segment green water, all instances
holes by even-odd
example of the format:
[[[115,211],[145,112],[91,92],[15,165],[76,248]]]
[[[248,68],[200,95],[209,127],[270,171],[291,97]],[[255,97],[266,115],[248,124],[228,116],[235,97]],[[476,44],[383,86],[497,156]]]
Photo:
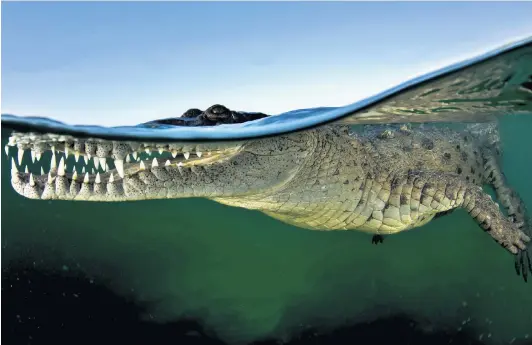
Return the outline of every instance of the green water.
[[[199,316],[222,337],[229,341],[248,340],[271,335],[277,336],[295,326],[307,324],[313,320],[332,325],[369,320],[392,313],[405,312],[437,324],[459,328],[464,321],[487,341],[508,343],[532,335],[532,285],[524,283],[514,272],[512,257],[479,228],[465,212],[458,211],[420,228],[386,238],[382,245],[372,246],[370,236],[355,232],[314,232],[289,226],[257,212],[225,206],[203,199],[162,200],[125,203],[47,202],[23,199],[11,189],[7,157],[2,154],[2,265],[8,265],[11,260],[30,258],[39,265],[60,270],[81,270],[120,293],[152,304],[147,318],[163,321],[186,315]],[[532,170],[530,135],[532,116],[506,117],[501,124],[505,173],[528,205],[532,206],[532,182],[529,177]],[[2,146],[6,144],[8,131],[2,130]]]

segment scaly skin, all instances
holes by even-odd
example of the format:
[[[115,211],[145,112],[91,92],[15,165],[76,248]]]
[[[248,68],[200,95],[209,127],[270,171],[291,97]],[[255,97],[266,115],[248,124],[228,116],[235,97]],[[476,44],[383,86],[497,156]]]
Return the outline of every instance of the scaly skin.
[[[62,160],[58,168],[52,162],[50,174],[36,176],[12,170],[12,186],[21,195],[34,199],[105,201],[123,201],[168,198],[205,197],[228,205],[258,210],[283,221],[304,228],[320,230],[358,230],[375,234],[374,243],[382,242],[382,236],[421,226],[435,217],[459,208],[464,208],[491,237],[516,257],[516,271],[526,279],[532,267],[526,245],[531,239],[526,233],[526,210],[520,198],[507,184],[498,163],[500,154],[497,133],[493,127],[482,126],[465,131],[456,131],[432,127],[367,126],[358,132],[350,132],[348,127],[331,125],[297,133],[227,145],[190,144],[198,151],[200,146],[207,150],[197,154],[198,158],[182,160],[176,157],[186,149],[168,144],[146,144],[62,137],[52,143],[51,138],[16,134],[10,142],[21,149],[30,148],[41,154],[53,145],[55,150],[75,152],[82,156],[114,157],[116,167],[124,165],[123,169],[82,176],[68,174]],[[146,147],[173,152],[174,158],[164,159],[158,158],[146,163],[123,163],[124,156]],[[507,218],[489,195],[482,190],[484,183],[493,186],[502,205],[508,212]],[[224,108],[214,113],[223,115]]]

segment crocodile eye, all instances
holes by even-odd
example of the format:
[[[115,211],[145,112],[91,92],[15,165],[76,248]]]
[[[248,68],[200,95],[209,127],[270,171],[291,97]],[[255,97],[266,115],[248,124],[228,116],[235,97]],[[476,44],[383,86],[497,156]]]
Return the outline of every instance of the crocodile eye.
[[[225,107],[221,105],[216,105],[211,108],[211,112],[214,114],[221,114],[229,110]]]
[[[231,111],[223,105],[217,105],[219,104],[211,106],[211,107],[205,111],[205,114],[209,120],[215,121],[218,120],[223,120],[229,118],[231,115]]]
[[[203,112],[199,109],[193,108],[188,110],[180,117],[189,118],[196,117],[200,115]]]

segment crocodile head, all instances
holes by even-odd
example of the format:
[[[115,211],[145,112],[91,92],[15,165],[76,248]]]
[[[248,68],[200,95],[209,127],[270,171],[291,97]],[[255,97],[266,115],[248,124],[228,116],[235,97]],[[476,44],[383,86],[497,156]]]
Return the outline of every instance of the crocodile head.
[[[293,178],[299,166],[312,149],[309,141],[310,131],[269,138],[228,142],[141,142],[79,137],[54,133],[31,133],[13,132],[5,149],[12,155],[11,183],[14,189],[22,196],[33,199],[50,200],[123,201],[153,199],[195,197],[218,198],[251,196],[263,193],[271,193]],[[183,117],[158,120],[141,125],[145,127],[155,127],[172,125],[189,126],[211,126],[249,121],[267,116],[259,113],[241,113],[232,111],[220,105],[216,105],[204,111],[193,109],[186,112]]]

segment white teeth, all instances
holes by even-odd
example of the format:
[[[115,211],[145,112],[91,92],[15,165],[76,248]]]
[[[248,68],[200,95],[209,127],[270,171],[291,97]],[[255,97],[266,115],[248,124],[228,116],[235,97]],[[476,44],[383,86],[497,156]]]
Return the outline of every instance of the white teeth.
[[[114,176],[112,172],[111,172],[108,182],[109,183],[113,183],[114,181]]]
[[[27,175],[29,172],[28,166],[26,166],[24,171]]]
[[[105,172],[107,168],[107,163],[104,161],[102,161],[100,165],[101,165],[102,170]]]
[[[14,158],[12,158],[12,162],[11,169],[12,176],[15,176],[18,172],[18,168],[17,170]]]
[[[178,169],[181,175],[182,173],[183,175],[183,163],[181,162],[180,161],[177,165]]]
[[[178,153],[176,150],[172,150],[171,154],[173,158],[177,158],[176,157]]]
[[[65,174],[65,165],[63,157],[61,157],[59,164],[58,171],[58,175],[60,176],[64,176]]]
[[[75,162],[78,162],[80,155],[80,154],[77,150],[74,154],[75,160]]]
[[[159,148],[158,150],[159,154],[161,154],[165,151],[164,150],[163,148]]]
[[[198,151],[196,152],[197,156],[201,158],[202,154],[202,152]]]
[[[86,153],[85,158],[86,156],[88,160],[90,160],[92,156],[90,155],[92,154]]]
[[[41,175],[44,175],[45,173],[43,168],[41,166]]]
[[[183,163],[182,162],[178,162],[177,165],[178,167],[183,166]]]
[[[36,161],[39,161],[41,159],[41,155],[43,154],[40,153],[36,153],[35,158],[36,156]]]
[[[74,172],[72,176],[72,180],[75,180],[73,181],[77,180],[78,177],[77,172],[75,169]]]
[[[138,155],[136,151],[132,153],[133,158],[136,160],[137,160],[137,157]]]
[[[85,173],[84,179],[83,182],[85,183],[89,183],[89,173]]]
[[[82,167],[82,172],[81,170],[82,174],[84,174],[86,170],[85,171],[85,167]]]
[[[105,171],[109,171],[110,169],[108,164],[106,162],[105,167]]]
[[[35,158],[36,160],[35,154],[36,153],[32,150],[30,150],[31,159],[32,163],[35,163]]]
[[[9,147],[7,144],[4,148],[6,155],[10,156],[9,155]]]
[[[88,163],[90,158],[86,155],[84,155],[84,161],[87,166]]]
[[[94,165],[96,170],[98,170],[99,166],[99,157],[96,157],[95,155],[94,160]]]
[[[52,157],[50,163],[50,171],[52,171],[56,169],[57,165],[55,152],[56,151],[52,150]]]
[[[126,158],[126,163],[130,163],[131,161],[130,155],[127,155]]]
[[[30,186],[35,186],[35,182],[32,174],[30,174],[29,182]]]
[[[145,148],[145,151],[148,155],[151,154],[151,150],[149,148]]]
[[[51,172],[49,172],[48,177],[48,184],[52,184],[54,181],[55,179],[56,178],[51,175]]]
[[[159,166],[158,163],[157,159],[155,157],[152,162],[152,167],[157,167]]]
[[[19,165],[21,165],[24,153],[24,150],[19,148],[18,151],[18,161]]]
[[[165,163],[165,166],[170,166],[171,164],[171,163],[168,159]]]
[[[184,156],[186,160],[187,159],[188,160],[190,156],[190,153],[188,152],[184,152]]]
[[[124,178],[124,165],[123,167],[124,161],[122,160],[114,160],[114,164],[116,169],[118,173],[121,178]]]
[[[99,172],[96,174],[95,183],[101,183],[100,175]]]
[[[140,161],[140,170],[145,170],[145,166],[143,161]]]
[[[65,157],[68,158],[69,154],[69,150],[67,144],[65,143],[64,147]]]

